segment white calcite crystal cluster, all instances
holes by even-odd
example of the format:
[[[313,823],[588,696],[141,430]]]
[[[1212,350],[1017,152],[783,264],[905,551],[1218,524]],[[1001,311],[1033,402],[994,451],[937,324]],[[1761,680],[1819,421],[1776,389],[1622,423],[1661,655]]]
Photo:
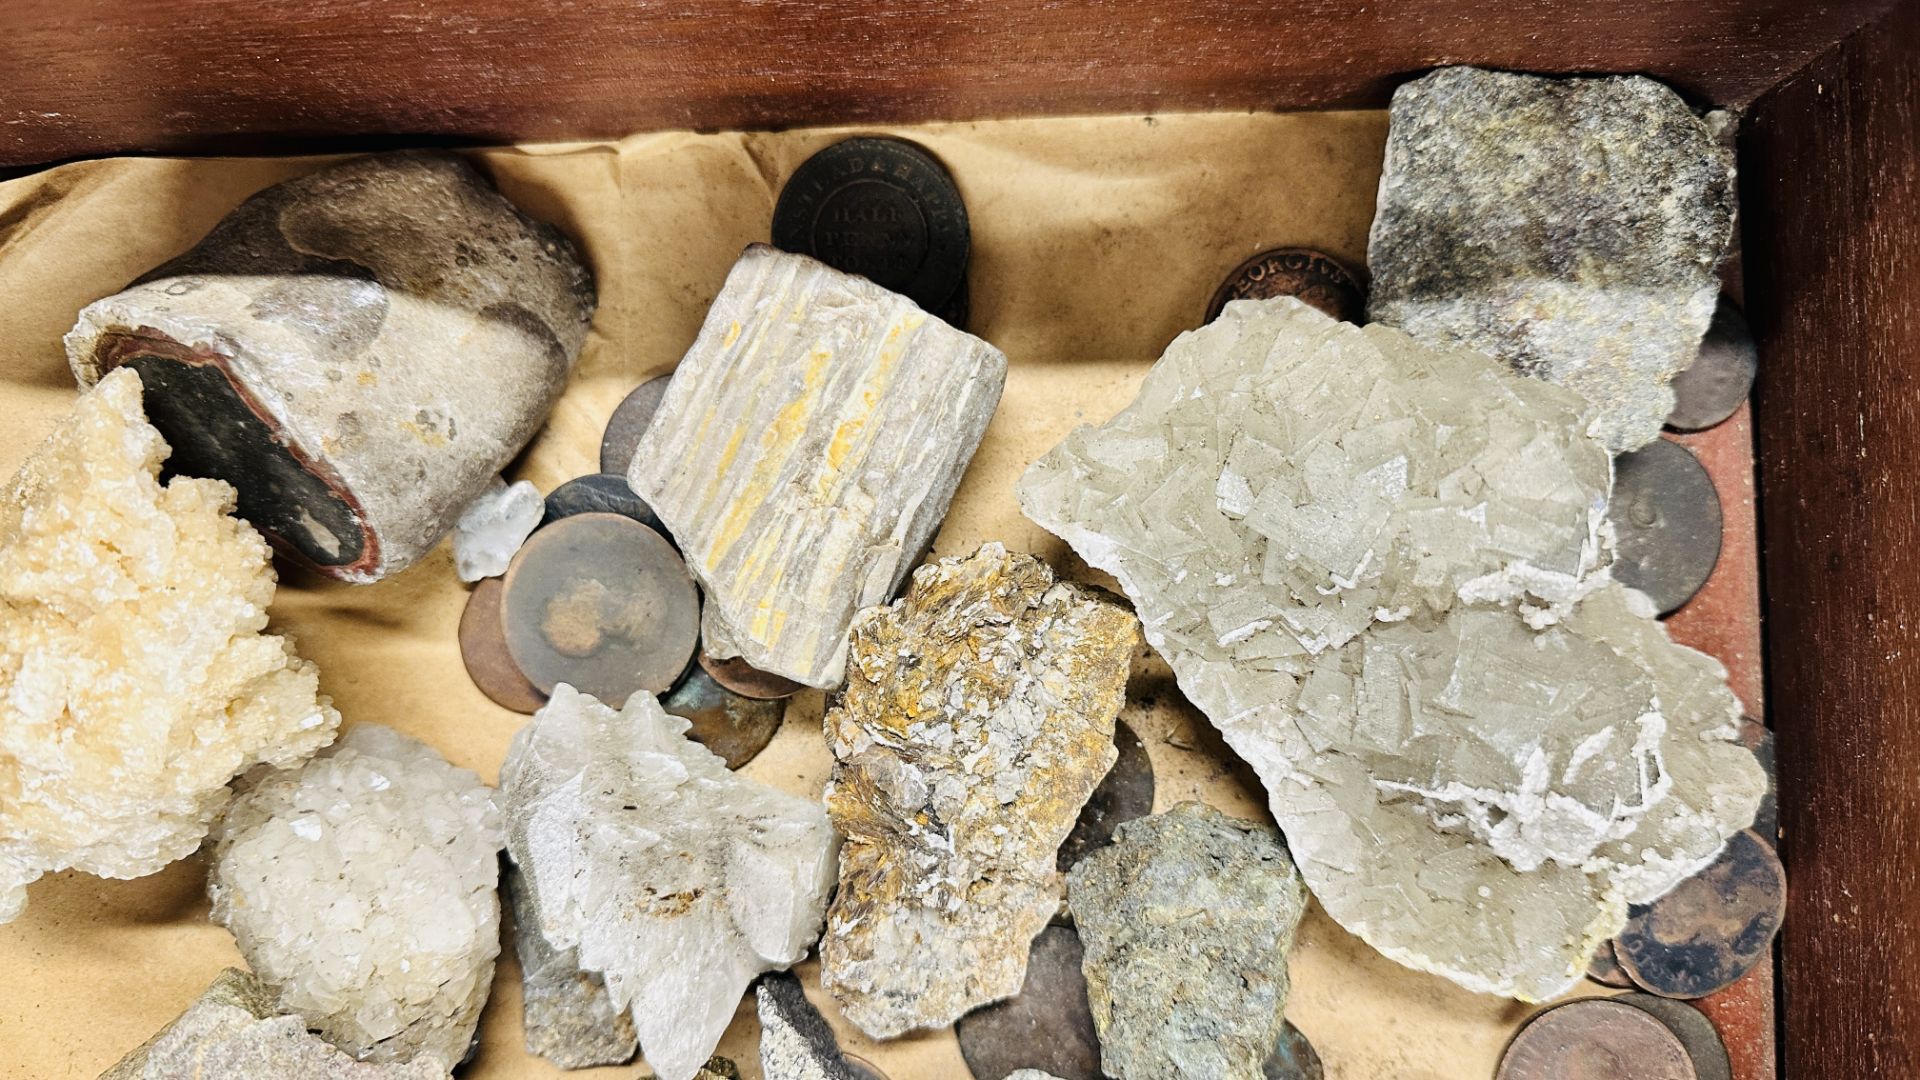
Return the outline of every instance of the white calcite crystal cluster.
[[[169,447],[143,416],[139,376],[123,370],[101,380],[28,460],[0,499],[0,923],[22,911],[26,885],[48,871],[75,868],[115,879],[144,876],[194,851],[229,798],[228,781],[254,764],[295,765],[331,740],[340,718],[317,689],[317,671],[282,637],[265,633],[276,581],[267,544],[251,527],[233,517],[234,491],[219,480],[157,478]]]
[[[249,776],[214,838],[214,857],[208,885],[215,919],[232,931],[253,972],[278,992],[281,1010],[299,1015],[327,1040],[363,1060],[397,1063],[429,1058],[447,1069],[466,1058],[488,992],[499,944],[498,853],[505,840],[492,792],[470,771],[454,767],[429,746],[380,725],[358,725],[302,768]]]
[[[541,932],[556,950],[576,950],[580,968],[601,974],[616,1007],[630,1010],[646,1061],[663,1080],[691,1080],[715,1049],[751,981],[762,972],[787,968],[803,958],[820,931],[835,873],[837,841],[820,805],[730,772],[722,759],[686,737],[689,721],[665,713],[651,694],[635,693],[618,712],[562,683],[546,706],[516,734],[500,776],[510,855],[524,877],[534,924],[519,932]]]
[[[1596,945],[1622,928],[1628,904],[1649,901],[1703,866],[1755,814],[1765,779],[1735,739],[1739,708],[1715,660],[1671,643],[1642,598],[1610,582],[1604,516],[1610,475],[1606,449],[1586,435],[1589,408],[1574,392],[1523,377],[1477,353],[1424,348],[1397,330],[1341,324],[1290,298],[1232,303],[1216,323],[1177,338],[1148,375],[1137,400],[1105,425],[1080,428],[1030,469],[1017,486],[1022,509],[1120,582],[1184,690],[1259,774],[1303,876],[1330,915],[1393,959],[1479,990],[1539,1001],[1577,981]]]

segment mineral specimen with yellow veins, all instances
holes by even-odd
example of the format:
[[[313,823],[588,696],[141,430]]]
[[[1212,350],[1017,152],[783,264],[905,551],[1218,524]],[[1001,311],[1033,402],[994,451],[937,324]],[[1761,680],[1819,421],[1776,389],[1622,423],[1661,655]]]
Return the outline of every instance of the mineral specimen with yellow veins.
[[[230,797],[226,782],[255,764],[294,765],[331,741],[340,717],[317,691],[317,669],[295,655],[287,639],[265,633],[275,580],[267,545],[251,527],[233,517],[234,491],[220,481],[177,478],[163,486],[157,479],[168,445],[142,415],[140,378],[128,370],[110,375],[81,397],[74,411],[24,465],[0,502],[0,923],[16,916],[25,904],[25,885],[46,872],[70,868],[114,878],[142,877],[193,851]]]
[[[635,452],[628,483],[662,518],[706,590],[703,645],[714,658],[744,657],[753,667],[817,687],[832,688],[843,678],[847,630],[856,611],[892,596],[937,527],[999,401],[1006,360],[994,347],[927,314],[902,296],[808,258],[755,244],[736,263]]]
[[[1054,859],[1082,807],[1115,759],[1113,733],[1137,636],[1137,622],[1122,605],[1095,590],[1056,581],[1044,562],[990,543],[969,557],[947,559],[918,571],[906,596],[888,607],[867,609],[854,622],[845,698],[826,717],[827,736],[837,762],[825,796],[834,824],[844,836],[840,883],[822,949],[822,980],[848,1018],[877,1039],[949,1024],[965,1012],[1020,991],[1031,942],[1057,910],[1065,888]]]

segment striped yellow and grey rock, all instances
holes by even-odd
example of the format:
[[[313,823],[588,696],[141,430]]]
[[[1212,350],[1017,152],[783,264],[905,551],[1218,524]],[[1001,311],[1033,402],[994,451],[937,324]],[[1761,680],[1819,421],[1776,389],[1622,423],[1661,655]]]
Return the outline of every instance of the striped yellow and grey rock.
[[[933,317],[904,297],[808,258],[754,244],[737,261],[635,453],[628,483],[653,507],[678,541],[707,594],[703,623],[705,649],[716,657],[742,656],[755,667],[822,689],[837,686],[843,677],[848,628],[856,611],[888,600],[936,529],[998,403],[1005,377],[1006,357],[991,345]]]

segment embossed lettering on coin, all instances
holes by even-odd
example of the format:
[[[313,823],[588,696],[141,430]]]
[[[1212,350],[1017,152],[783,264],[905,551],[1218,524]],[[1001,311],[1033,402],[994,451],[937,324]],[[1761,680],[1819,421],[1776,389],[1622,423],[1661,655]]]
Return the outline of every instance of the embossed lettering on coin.
[[[1785,873],[1774,850],[1750,830],[1734,835],[1715,862],[1650,905],[1632,907],[1627,926],[1615,940],[1616,953],[1623,969],[1644,989],[1667,998],[1700,998],[1732,984],[1766,954],[1785,914]]]
[[[1212,322],[1230,301],[1241,299],[1264,299],[1285,295],[1293,296],[1335,318],[1356,324],[1365,322],[1365,290],[1355,275],[1331,256],[1305,248],[1277,248],[1254,255],[1230,272],[1210,301],[1205,321]]]

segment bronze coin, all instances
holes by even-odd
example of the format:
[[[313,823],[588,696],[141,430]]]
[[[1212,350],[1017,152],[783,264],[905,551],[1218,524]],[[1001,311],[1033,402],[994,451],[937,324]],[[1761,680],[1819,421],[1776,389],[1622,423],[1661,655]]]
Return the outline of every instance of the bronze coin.
[[[1064,872],[1087,855],[1111,842],[1114,832],[1120,824],[1151,814],[1155,787],[1152,763],[1144,744],[1126,723],[1115,721],[1115,740],[1119,755],[1108,773],[1092,794],[1057,856],[1057,867]]]
[[[784,705],[777,701],[751,699],[730,691],[701,669],[695,668],[660,702],[667,713],[685,718],[692,723],[688,736],[725,760],[728,768],[737,770],[764,749],[779,729],[784,713]]]
[[[659,533],[626,517],[609,513],[583,513],[562,519],[536,532],[516,555],[505,576],[503,609],[509,652],[530,681],[545,693],[564,682],[618,709],[634,691],[666,693],[687,669],[698,639],[700,602],[697,588],[682,559]]]
[[[1290,1022],[1286,1022],[1280,1039],[1273,1053],[1263,1065],[1263,1080],[1324,1080],[1324,1067],[1316,1051],[1303,1033]]]
[[[842,1059],[852,1073],[855,1080],[890,1080],[885,1074],[870,1062],[853,1054],[843,1053]]]
[[[1278,248],[1256,254],[1232,270],[1211,299],[1205,321],[1211,323],[1230,301],[1241,299],[1266,299],[1278,296],[1294,296],[1334,318],[1356,324],[1364,322],[1365,290],[1354,273],[1329,255],[1305,248]]]
[[[487,578],[480,581],[471,592],[459,624],[458,635],[463,662],[472,681],[490,700],[514,712],[531,715],[546,704],[547,697],[526,678],[510,654],[505,637],[502,606],[503,584],[500,578]]]
[[[1734,835],[1714,863],[1651,904],[1630,908],[1628,924],[1614,942],[1621,968],[1643,989],[1663,997],[1689,999],[1704,997],[1734,983],[1767,953],[1784,917],[1786,880],[1782,865],[1771,847],[1749,830]]]
[[[1612,575],[1618,580],[1647,594],[1661,615],[1670,614],[1685,605],[1707,581],[1717,563],[1722,537],[1722,510],[1715,488],[1705,469],[1687,448],[1667,439],[1657,439],[1642,448],[1616,457],[1614,484],[1608,514],[1618,537]]]
[[[1749,395],[1757,373],[1758,355],[1750,328],[1742,313],[1728,298],[1722,296],[1694,362],[1674,377],[1671,383],[1677,401],[1666,422],[1668,427],[1685,432],[1704,430],[1725,421]]]
[[[1024,985],[1016,997],[982,1007],[960,1018],[954,1028],[962,1055],[974,1080],[999,1080],[1022,1068],[1040,1069],[1064,1080],[1101,1080],[1099,1047],[1082,970],[1083,948],[1075,929],[1050,925],[1033,941]]]
[[[1599,946],[1589,964],[1586,974],[1587,978],[1602,985],[1619,989],[1637,989],[1637,986],[1620,966],[1612,942],[1608,940]]]
[[[546,496],[542,528],[574,515],[589,513],[608,513],[622,515],[660,533],[671,544],[672,540],[657,516],[643,499],[632,491],[623,474],[601,473],[577,477],[562,484]]]
[[[718,684],[733,693],[750,699],[775,700],[787,698],[805,689],[804,685],[771,673],[760,671],[738,657],[721,659],[713,657],[703,650],[698,655],[698,666]]]
[[[1506,1046],[1495,1080],[1700,1080],[1682,1043],[1664,1024],[1647,1012],[1603,998],[1588,998],[1555,1005],[1530,1018]]]
[[[651,423],[672,378],[669,374],[659,376],[640,384],[617,406],[606,427],[600,448],[600,472],[623,477],[627,474],[636,448]]]
[[[1752,830],[1777,851],[1779,832],[1776,773],[1773,738],[1769,729],[1750,718],[1743,718],[1740,727],[1740,742],[1754,753],[1767,776],[1767,790],[1762,800]]]
[[[1709,1018],[1703,1013],[1687,1003],[1646,993],[1629,993],[1608,999],[1642,1009],[1661,1021],[1680,1041],[1686,1049],[1700,1080],[1732,1080],[1732,1066],[1726,1046]]]

